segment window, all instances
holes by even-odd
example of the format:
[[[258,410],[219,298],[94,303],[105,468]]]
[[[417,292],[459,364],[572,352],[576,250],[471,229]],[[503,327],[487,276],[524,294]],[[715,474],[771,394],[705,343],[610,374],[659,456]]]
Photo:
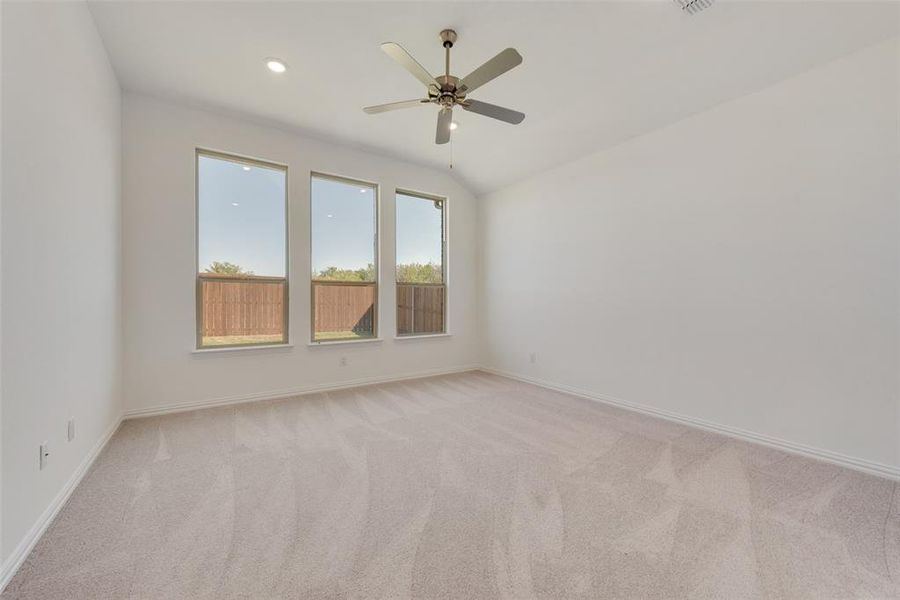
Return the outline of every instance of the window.
[[[196,159],[197,187],[197,348],[283,344],[288,342],[287,224],[287,171],[285,166],[198,150]]]
[[[446,199],[399,191],[396,195],[397,234],[396,251],[397,258],[396,271],[397,325],[397,336],[445,333],[446,329],[445,224]]]
[[[312,279],[311,283],[312,313],[312,340],[316,342],[373,338],[377,336],[377,187],[373,184],[313,173],[311,180],[311,231]]]

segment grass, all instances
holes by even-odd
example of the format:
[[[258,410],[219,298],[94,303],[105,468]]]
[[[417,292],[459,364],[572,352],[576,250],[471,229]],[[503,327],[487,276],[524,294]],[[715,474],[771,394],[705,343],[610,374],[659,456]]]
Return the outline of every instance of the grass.
[[[284,342],[282,334],[268,334],[266,335],[230,336],[209,336],[203,337],[202,343],[204,347],[239,345],[270,344],[279,344]]]
[[[267,335],[225,336],[205,336],[202,341],[203,347],[274,344],[278,344],[283,343],[283,337],[279,334],[271,334]],[[351,331],[338,331],[316,332],[316,341],[328,341],[358,339],[362,339],[375,337],[369,333]]]
[[[318,341],[340,340],[349,339],[361,339],[374,337],[369,333],[363,333],[357,332],[350,330],[352,331],[340,331],[318,332],[315,333],[315,340]]]

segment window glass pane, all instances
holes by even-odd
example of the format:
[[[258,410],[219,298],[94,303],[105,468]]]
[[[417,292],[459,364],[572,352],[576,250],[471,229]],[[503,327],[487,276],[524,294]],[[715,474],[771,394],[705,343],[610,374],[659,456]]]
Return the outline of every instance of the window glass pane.
[[[226,272],[241,272],[264,276],[284,277],[286,273],[285,216],[286,172],[282,170],[201,155],[199,159],[198,195],[199,199],[199,266],[201,271]]]
[[[311,184],[311,217],[312,259],[313,340],[318,341],[372,337],[376,335],[375,319],[377,298],[376,289],[377,268],[376,245],[377,220],[376,209],[376,187],[370,184],[314,175]]]
[[[283,343],[287,341],[286,229],[286,169],[245,160],[200,153],[197,158],[198,246],[198,315],[199,343],[200,347]]]
[[[419,196],[398,192],[396,196],[397,231],[397,262],[396,269],[397,327],[398,335],[429,334],[445,332],[445,312],[446,292],[443,260],[445,251],[444,228],[445,200]]]
[[[416,283],[443,283],[443,201],[396,193],[397,227],[397,281]]]

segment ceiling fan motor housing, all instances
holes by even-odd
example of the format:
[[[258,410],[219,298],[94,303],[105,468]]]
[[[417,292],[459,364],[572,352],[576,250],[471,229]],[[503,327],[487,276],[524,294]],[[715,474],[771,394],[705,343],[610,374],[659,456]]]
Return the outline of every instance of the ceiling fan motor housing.
[[[457,92],[459,77],[443,75],[435,78],[441,86],[436,95],[436,101],[443,106],[451,106],[463,100],[465,95]]]

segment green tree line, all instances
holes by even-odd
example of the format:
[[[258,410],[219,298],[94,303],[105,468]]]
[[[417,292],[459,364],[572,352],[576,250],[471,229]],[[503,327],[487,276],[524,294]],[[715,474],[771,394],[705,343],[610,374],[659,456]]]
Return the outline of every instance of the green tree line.
[[[442,283],[442,270],[440,265],[429,262],[424,264],[418,263],[397,264],[396,279],[398,283],[428,283],[437,284]],[[314,279],[333,281],[375,281],[375,266],[370,263],[365,268],[351,269],[342,269],[332,266],[321,270],[314,275]]]
[[[233,275],[253,275],[254,271],[245,270],[239,265],[225,261],[222,262],[218,261],[213,261],[205,270],[205,272],[210,273]]]
[[[440,265],[429,262],[424,264],[418,263],[409,263],[397,265],[396,277],[397,283],[415,283],[438,284],[443,282],[442,270]],[[334,266],[327,267],[314,274],[314,279],[332,281],[375,281],[375,269],[374,264],[370,263],[366,267],[355,269],[340,269]],[[238,275],[253,275],[253,271],[245,270],[242,266],[227,262],[221,262],[217,261],[208,266],[205,271],[211,273]]]

